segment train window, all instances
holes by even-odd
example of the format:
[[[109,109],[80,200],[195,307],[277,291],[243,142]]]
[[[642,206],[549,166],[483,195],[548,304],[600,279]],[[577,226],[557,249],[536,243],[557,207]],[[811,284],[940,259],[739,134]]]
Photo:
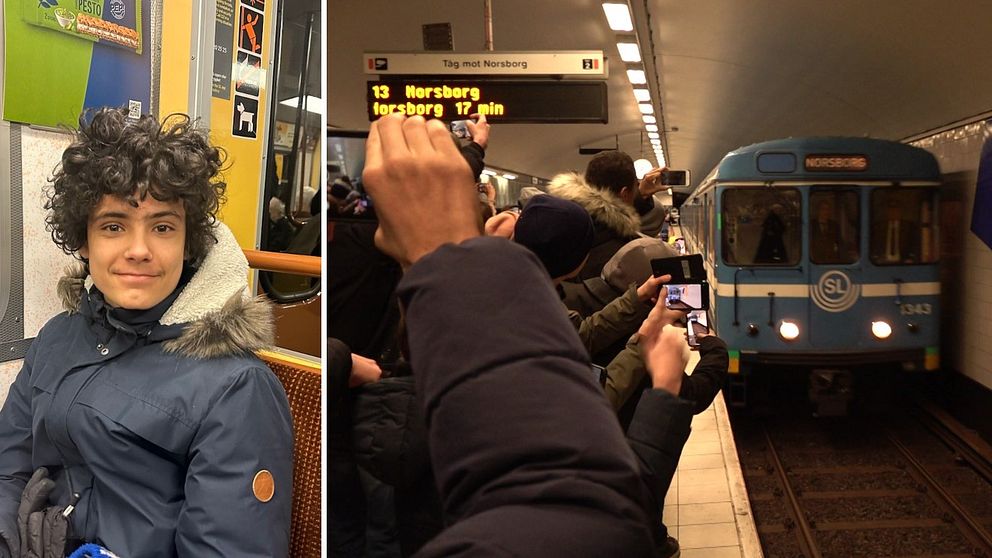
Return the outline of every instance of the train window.
[[[757,165],[759,172],[766,173],[787,173],[794,172],[797,164],[795,154],[791,153],[763,153],[758,156],[757,161]]]
[[[722,247],[724,262],[730,265],[757,265],[792,266],[799,264],[801,253],[801,215],[802,203],[799,191],[793,188],[735,188],[724,191],[722,202]]]
[[[817,264],[852,264],[860,258],[859,241],[859,228],[860,218],[858,193],[850,190],[832,190],[817,189],[811,193],[809,207],[809,246],[810,260]]]
[[[929,264],[938,261],[936,189],[927,188],[877,188],[871,194],[871,227],[870,254],[872,262],[878,265],[902,265]]]
[[[320,182],[323,133],[321,126],[322,103],[318,97],[321,91],[320,2],[316,0],[300,0],[296,2],[280,3],[276,16],[279,21],[273,65],[273,81],[269,113],[274,116],[268,135],[264,205],[267,218],[262,221],[261,250],[301,255],[320,256],[322,251],[320,207],[325,194]],[[264,271],[260,273],[261,288],[274,300],[283,304],[309,299],[319,293],[321,280],[298,275]]]

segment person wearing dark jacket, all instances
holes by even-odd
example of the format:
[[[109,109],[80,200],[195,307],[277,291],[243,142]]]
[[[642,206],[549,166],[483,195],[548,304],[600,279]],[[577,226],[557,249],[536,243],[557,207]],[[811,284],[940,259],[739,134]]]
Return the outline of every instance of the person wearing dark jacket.
[[[80,129],[56,170],[47,205],[49,228],[58,247],[81,259],[57,285],[66,311],[52,318],[36,336],[0,413],[0,556],[42,556],[64,556],[82,542],[96,543],[121,556],[165,557],[206,556],[273,557],[288,554],[292,492],[293,440],[292,421],[284,388],[271,370],[252,353],[271,344],[274,332],[270,306],[247,293],[248,264],[232,233],[214,218],[226,186],[216,178],[223,162],[221,154],[184,115],[159,124],[151,115],[129,122],[126,110],[102,109],[80,120]],[[44,517],[45,530],[27,529]]]
[[[367,146],[365,181],[381,210],[377,245],[407,269],[397,291],[407,319],[410,362],[427,432],[431,461],[449,527],[419,551],[421,556],[653,556],[659,506],[654,494],[672,480],[669,474],[647,489],[640,471],[646,462],[659,472],[671,464],[688,435],[691,413],[676,395],[683,359],[674,349],[683,340],[680,333],[665,332],[654,309],[637,337],[656,382],[657,396],[644,403],[656,405],[653,423],[668,417],[663,436],[645,436],[639,454],[632,452],[590,371],[588,357],[535,256],[503,238],[479,237],[478,210],[470,172],[451,142],[444,124],[393,114],[373,123]],[[449,209],[448,220],[430,220],[438,204]]]
[[[393,549],[396,545],[389,533],[392,527],[388,521],[383,525],[377,514],[382,514],[382,500],[391,505],[388,489],[384,499],[381,493],[372,495],[372,501],[367,503],[367,497],[352,442],[352,410],[355,403],[350,390],[366,385],[373,385],[380,380],[383,372],[374,360],[355,354],[340,340],[329,337],[327,341],[329,431],[329,469],[327,490],[329,495],[328,523],[329,541],[326,555],[337,558],[359,558],[378,551]],[[387,518],[393,517],[390,509]]]

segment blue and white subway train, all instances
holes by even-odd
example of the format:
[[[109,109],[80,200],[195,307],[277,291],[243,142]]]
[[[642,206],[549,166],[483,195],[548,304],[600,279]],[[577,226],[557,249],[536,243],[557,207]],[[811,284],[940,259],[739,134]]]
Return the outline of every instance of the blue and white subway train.
[[[850,383],[850,369],[868,364],[900,363],[905,370],[936,370],[939,365],[939,331],[938,208],[940,173],[936,160],[928,151],[895,142],[863,138],[811,137],[768,141],[729,152],[682,205],[682,226],[689,253],[703,253],[711,290],[710,324],[731,349],[732,386],[741,387],[758,364],[806,365],[814,370],[811,397],[835,391],[836,382]],[[732,389],[729,396],[739,403],[741,396]]]

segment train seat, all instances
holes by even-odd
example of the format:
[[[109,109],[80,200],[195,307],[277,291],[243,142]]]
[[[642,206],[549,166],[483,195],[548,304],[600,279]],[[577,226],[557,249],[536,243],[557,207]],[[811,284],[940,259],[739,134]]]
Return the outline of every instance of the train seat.
[[[282,358],[276,353],[263,352],[258,355],[274,371],[286,390],[293,419],[294,433],[294,471],[292,512],[289,556],[296,558],[320,558],[321,552],[321,374],[319,369]]]

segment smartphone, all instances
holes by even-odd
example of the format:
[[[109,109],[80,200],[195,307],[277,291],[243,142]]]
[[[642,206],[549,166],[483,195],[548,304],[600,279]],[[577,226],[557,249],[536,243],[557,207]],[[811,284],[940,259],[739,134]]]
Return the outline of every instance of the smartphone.
[[[607,370],[603,367],[595,364],[591,364],[592,371],[596,379],[600,386],[605,386],[607,377]]]
[[[456,120],[451,122],[449,126],[452,133],[457,137],[461,139],[471,140],[472,136],[467,125],[468,120]]]
[[[678,284],[672,283],[665,285],[668,290],[666,301],[666,307],[673,309],[686,311],[701,310],[707,310],[709,307],[709,290],[707,282],[703,281],[702,283],[698,283]]]
[[[669,186],[683,187],[689,185],[689,170],[673,170],[669,169],[662,172],[661,175],[661,181],[662,185]]]
[[[657,258],[650,261],[654,276],[671,275],[671,279],[670,283],[676,284],[689,283],[699,283],[706,280],[705,270],[703,264],[703,259],[701,254],[694,254],[686,256],[681,256],[670,258]]]
[[[707,316],[705,311],[692,311],[687,318],[687,343],[691,348],[696,349],[699,347],[699,336],[709,333],[707,321]]]

